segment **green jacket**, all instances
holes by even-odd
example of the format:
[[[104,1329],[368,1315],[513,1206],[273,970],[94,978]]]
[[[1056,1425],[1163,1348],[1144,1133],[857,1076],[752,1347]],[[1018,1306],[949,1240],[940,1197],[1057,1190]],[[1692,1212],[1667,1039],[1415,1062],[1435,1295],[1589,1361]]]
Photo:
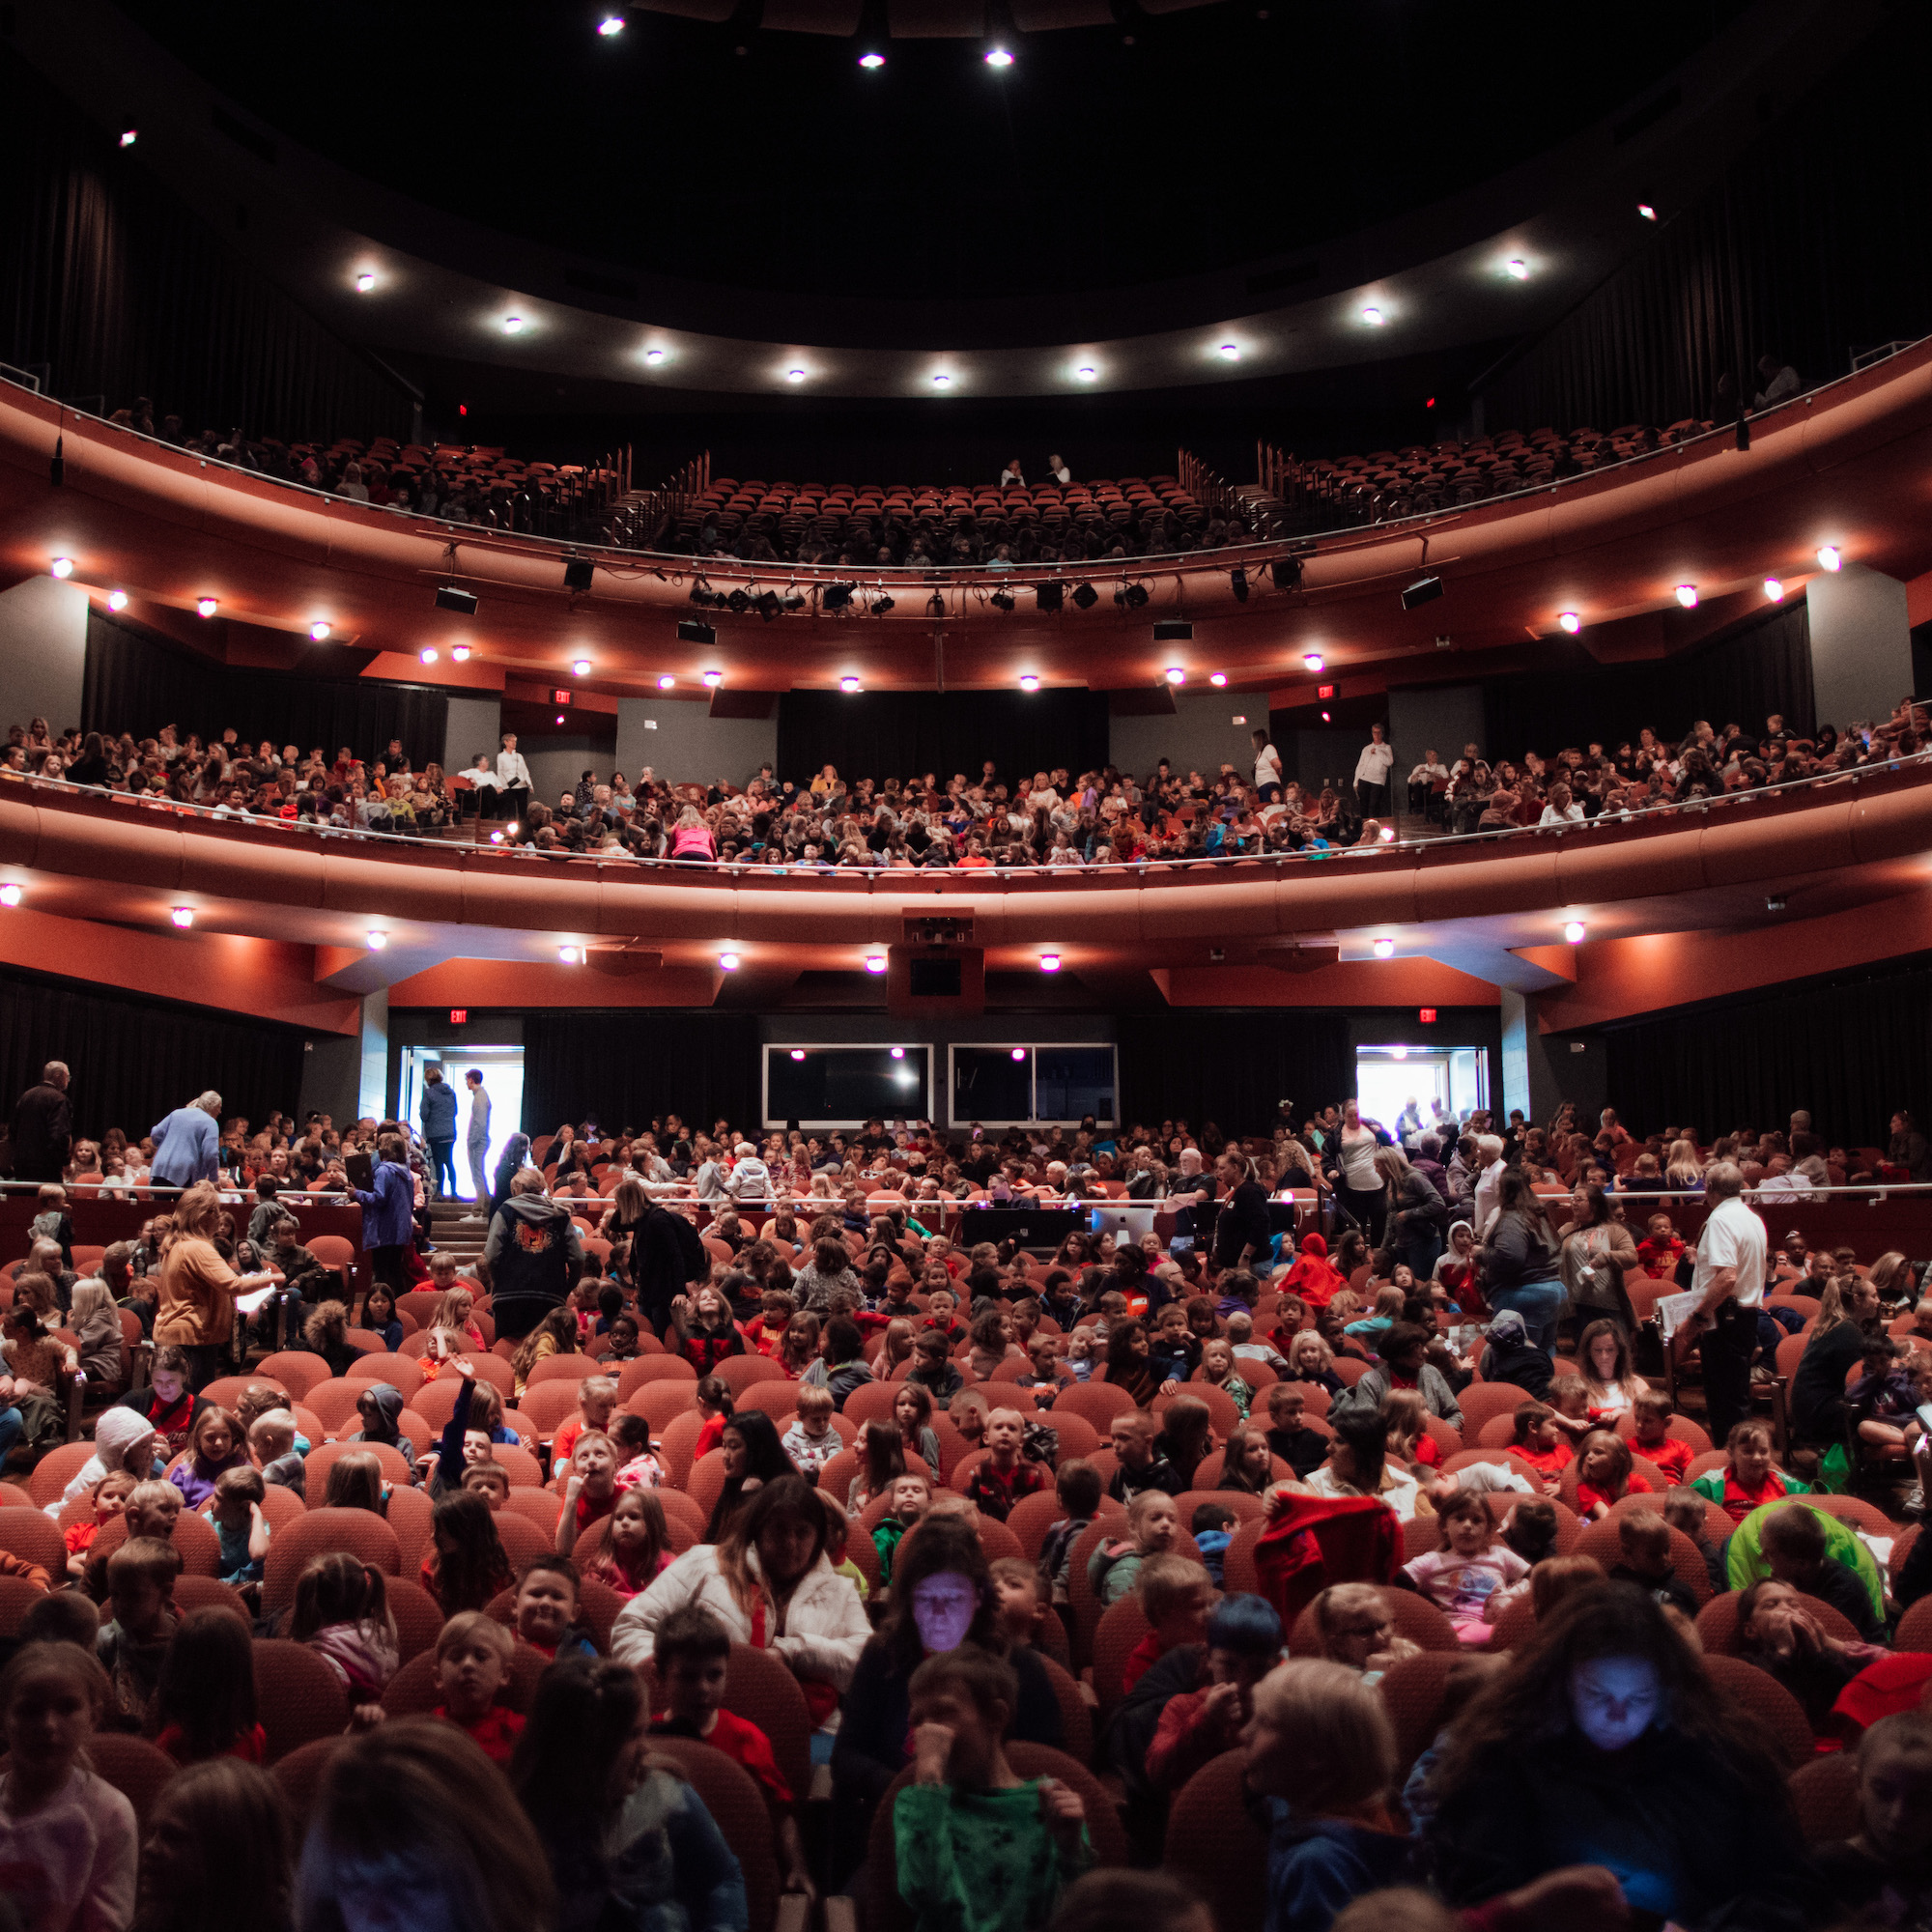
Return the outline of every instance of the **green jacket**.
[[[1885,1580],[1872,1551],[1848,1524],[1821,1509],[1817,1510],[1827,1536],[1827,1554],[1857,1574],[1870,1595],[1874,1610],[1882,1622],[1885,1615]],[[1772,1574],[1759,1547],[1763,1520],[1779,1504],[1772,1503],[1753,1511],[1738,1527],[1730,1539],[1727,1551],[1727,1578],[1732,1589],[1741,1590]]]
[[[1084,1829],[1077,1857],[1065,1859],[1042,1813],[1037,1780],[1028,1780],[1009,1790],[975,1793],[947,1785],[909,1784],[900,1790],[894,1808],[897,1889],[915,1916],[918,1932],[1037,1932],[1051,1918],[1063,1889],[1091,1863],[1091,1847]]]

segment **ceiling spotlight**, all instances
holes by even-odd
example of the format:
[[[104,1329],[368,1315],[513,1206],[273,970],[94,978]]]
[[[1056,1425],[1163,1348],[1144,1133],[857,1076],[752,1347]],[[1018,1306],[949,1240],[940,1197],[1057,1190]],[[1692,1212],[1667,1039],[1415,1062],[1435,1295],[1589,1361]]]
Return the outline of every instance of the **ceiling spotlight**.
[[[501,325],[502,332],[507,335],[518,335],[526,326],[521,316],[513,315],[504,318]]]
[[[1186,676],[1184,668],[1178,667],[1168,667],[1164,673],[1165,681],[1171,686],[1178,686],[1184,684]]]
[[[1395,942],[1388,938],[1379,938],[1373,943],[1373,953],[1378,958],[1386,959],[1393,955],[1395,949]]]
[[[901,1046],[895,1046],[890,1049],[890,1057],[896,1061],[902,1061],[906,1056],[906,1049]]]
[[[1586,935],[1586,926],[1584,922],[1578,920],[1566,923],[1564,929],[1564,939],[1572,945],[1582,943]]]
[[[315,620],[308,628],[308,634],[312,641],[326,641],[331,634],[331,625],[326,620]]]
[[[1023,1062],[1027,1056],[1025,1047],[1016,1046],[1011,1049],[1010,1058],[1016,1062]]]
[[[925,613],[934,618],[943,618],[947,612],[942,592],[935,590],[927,601]]]
[[[702,674],[702,681],[707,687],[715,689],[722,685],[724,678],[724,674],[721,670],[713,669],[707,669]]]
[[[0,884],[0,904],[10,908],[16,907],[20,904],[23,895],[23,888],[16,883]]]
[[[1371,327],[1381,327],[1385,320],[1383,312],[1378,306],[1365,306],[1361,312],[1361,319],[1364,324]]]
[[[1513,279],[1523,280],[1527,279],[1529,272],[1528,265],[1520,259],[1511,259],[1506,265],[1506,271]]]
[[[371,928],[366,935],[366,943],[370,951],[379,952],[386,948],[389,936],[386,931],[379,928]]]
[[[888,594],[880,593],[869,605],[870,613],[875,616],[882,616],[892,611],[895,605],[895,600]]]
[[[1075,370],[1076,378],[1083,382],[1092,382],[1097,379],[1097,371],[1093,365],[1083,365]]]
[[[866,70],[873,71],[886,66],[886,56],[875,51],[868,51],[859,57],[859,65]]]
[[[1781,602],[1785,593],[1781,581],[1774,577],[1769,577],[1764,580],[1763,588],[1767,601]]]
[[[1687,610],[1696,608],[1699,601],[1697,587],[1691,583],[1680,583],[1675,590],[1675,596],[1680,605]]]
[[[1817,553],[1817,561],[1824,570],[1835,573],[1841,569],[1842,559],[1838,547],[1828,545],[1819,549]]]
[[[1573,611],[1567,611],[1560,613],[1557,621],[1560,629],[1567,634],[1576,635],[1581,630],[1581,619],[1579,613]]]
[[[887,954],[879,952],[871,952],[865,955],[865,968],[867,973],[875,975],[886,973],[888,964]]]
[[[934,385],[942,387],[949,386],[952,379],[948,373],[940,372],[933,375],[931,380]]]
[[[1325,658],[1319,652],[1308,652],[1303,655],[1302,662],[1306,669],[1312,672],[1319,672],[1325,668]]]
[[[137,130],[131,128],[123,130],[119,137],[119,146],[123,149],[130,148],[136,143],[138,136]]]
[[[425,665],[437,663],[439,656],[439,650],[433,646],[426,646],[419,653],[419,661]]]
[[[65,556],[57,556],[50,561],[50,573],[55,579],[64,580],[71,578],[74,568],[73,560]]]
[[[1394,842],[1396,836],[1395,827],[1384,823],[1379,829],[1379,841],[1384,844]]]
[[[1218,354],[1224,360],[1236,361],[1240,358],[1240,350],[1237,344],[1234,342],[1226,342],[1219,346]]]
[[[1025,673],[1020,676],[1018,680],[1019,688],[1025,692],[1035,692],[1039,688],[1040,680],[1037,674]]]
[[[1320,713],[1321,721],[1325,724],[1332,722],[1332,716],[1330,712],[1324,709]]]
[[[218,608],[217,600],[213,597],[204,596],[198,599],[195,607],[198,615],[204,618],[213,618]]]
[[[803,1062],[807,1057],[805,1048],[792,1048],[790,1052],[790,1058],[795,1062]]]
[[[1227,677],[1224,672],[1216,671],[1209,674],[1209,684],[1216,688],[1224,688],[1227,682]]]
[[[1071,594],[1072,600],[1076,607],[1083,611],[1091,609],[1098,600],[1098,594],[1088,582],[1076,585]]]
[[[554,718],[554,724],[560,726],[565,724],[565,716],[561,713],[557,713]]]
[[[1011,613],[1015,608],[1015,600],[1010,590],[1003,587],[990,595],[989,601],[992,607],[1003,613]],[[943,600],[940,611],[932,614],[943,615]],[[937,600],[938,593],[934,593]]]
[[[1057,952],[1047,952],[1041,953],[1038,958],[1039,970],[1046,973],[1054,973],[1061,969],[1061,957]]]
[[[193,925],[195,918],[195,908],[185,905],[176,905],[171,912],[171,921],[176,927],[184,929],[189,928]]]
[[[471,655],[471,647],[466,644],[453,646],[450,653],[452,661],[458,663],[465,663],[469,661]]]
[[[993,69],[1002,71],[1013,66],[1014,57],[1008,49],[996,46],[986,52],[983,58],[986,65]]]
[[[786,380],[796,384],[805,382],[807,373],[803,368],[793,367],[786,372]]]
[[[117,588],[109,593],[106,600],[109,609],[117,612],[126,609],[129,600],[128,594],[125,590]]]
[[[376,279],[373,273],[365,271],[356,276],[355,285],[357,291],[365,294],[374,290]]]
[[[1640,217],[1648,221],[1656,221],[1658,217],[1657,211],[1652,205],[1639,203],[1636,210]]]
[[[727,950],[720,952],[717,956],[717,963],[720,969],[729,972],[737,970],[741,962],[740,954],[734,951]]]
[[[582,950],[573,945],[563,945],[558,948],[558,959],[561,964],[572,966],[582,963]]]
[[[599,36],[608,39],[613,38],[622,33],[626,24],[625,18],[620,14],[613,14],[604,16],[598,23],[597,32]]]
[[[588,675],[592,668],[591,661],[587,659],[578,659],[572,663],[572,670],[574,675],[581,677]]]
[[[648,365],[656,366],[664,361],[667,353],[659,348],[647,349],[644,355],[644,359]]]
[[[848,674],[840,678],[839,683],[840,690],[848,694],[855,694],[860,692],[862,688],[861,680],[858,676]]]
[[[659,676],[657,680],[657,688],[664,692],[674,688],[676,680],[674,674],[665,673]]]

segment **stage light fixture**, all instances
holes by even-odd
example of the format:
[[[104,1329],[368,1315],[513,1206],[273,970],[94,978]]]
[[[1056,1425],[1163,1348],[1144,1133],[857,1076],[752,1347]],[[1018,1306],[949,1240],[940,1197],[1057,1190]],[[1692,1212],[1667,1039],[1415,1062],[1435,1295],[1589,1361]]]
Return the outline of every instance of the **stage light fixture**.
[[[0,886],[0,904],[10,908],[17,907],[21,902],[24,889],[18,884],[10,882]]]
[[[896,1061],[903,1061],[906,1056],[906,1049],[902,1046],[895,1046],[890,1049],[890,1057]]]
[[[1382,938],[1375,941],[1373,945],[1373,952],[1376,958],[1386,959],[1393,955],[1395,949],[1395,943],[1392,939]]]
[[[728,972],[737,970],[741,963],[740,953],[728,950],[719,952],[716,963],[723,970]]]
[[[766,591],[754,597],[753,604],[762,621],[769,622],[775,620],[780,611],[780,601],[776,592]]]
[[[453,662],[458,663],[468,663],[472,655],[471,647],[465,643],[452,647],[450,655]]]
[[[367,293],[372,292],[375,286],[375,275],[366,271],[357,275],[355,286],[359,293]]]
[[[559,726],[562,726],[566,721],[564,714],[556,713],[554,720],[554,724]]]
[[[1231,574],[1231,588],[1234,596],[1238,603],[1244,604],[1248,601],[1249,589],[1245,569],[1237,566]]]
[[[439,652],[435,646],[425,646],[419,652],[419,661],[426,666],[438,662]]]
[[[1219,346],[1218,354],[1223,359],[1231,362],[1239,360],[1241,352],[1237,344],[1233,342],[1226,342]]]
[[[1216,688],[1224,688],[1227,683],[1227,676],[1224,672],[1216,671],[1209,674],[1209,684]]]
[[[1442,596],[1444,587],[1440,577],[1427,576],[1414,582],[1402,592],[1402,605],[1405,610],[1411,610]]]
[[[1780,580],[1774,577],[1769,577],[1764,580],[1763,590],[1768,601],[1781,602],[1785,593],[1784,586]]]
[[[1122,585],[1117,600],[1129,609],[1144,609],[1150,601],[1150,592],[1144,583],[1128,582]]]
[[[950,386],[952,379],[948,373],[940,372],[933,375],[931,380],[934,385],[942,388]]]
[[[992,593],[989,599],[991,606],[1003,613],[1009,613],[1015,609],[1015,601],[1010,591],[1003,588]]]
[[[681,620],[677,628],[677,636],[680,642],[710,646],[716,644],[716,631],[711,625],[697,620]]]
[[[1325,724],[1332,722],[1332,715],[1329,711],[1324,709],[1320,714],[1321,721]]]
[[[171,915],[172,923],[178,928],[186,929],[193,925],[195,918],[195,908],[185,905],[178,905],[172,908]]]
[[[675,687],[676,680],[674,674],[665,673],[656,678],[657,688],[662,691],[669,691]]]
[[[927,600],[926,614],[936,619],[943,618],[947,612],[944,598],[941,592],[935,590]]]
[[[1082,582],[1074,588],[1071,594],[1073,602],[1078,609],[1085,611],[1092,609],[1098,602],[1098,595],[1090,582]]]
[[[1026,1057],[1026,1048],[1017,1046],[1011,1049],[1010,1058],[1016,1062],[1023,1062]]]
[[[1325,667],[1325,660],[1320,652],[1308,652],[1303,655],[1302,660],[1305,668],[1312,672],[1321,672]]]
[[[124,150],[132,147],[138,139],[138,130],[130,128],[123,130],[119,137],[119,146]]]
[[[1014,56],[1007,48],[997,46],[984,53],[983,60],[987,66],[997,71],[1003,71],[1011,67],[1014,63]]]
[[[574,966],[580,964],[582,960],[581,950],[573,945],[563,945],[558,948],[558,958],[560,963],[567,966]]]
[[[600,37],[608,39],[615,38],[624,30],[626,23],[624,15],[613,14],[604,16],[598,23],[597,31]]]
[[[1038,691],[1040,681],[1037,675],[1031,673],[1026,673],[1019,676],[1018,683],[1020,690],[1029,693]]]
[[[1390,1048],[1391,1058],[1399,1062],[1406,1062],[1409,1050],[1406,1044],[1396,1044]]]
[[[565,561],[563,582],[566,590],[573,593],[588,591],[592,586],[595,566],[590,558],[573,557]]]
[[[1380,826],[1378,834],[1379,841],[1384,844],[1393,843],[1396,838],[1396,832],[1393,826],[1385,824]]]
[[[501,324],[501,329],[504,334],[513,336],[521,333],[525,326],[522,316],[512,315],[504,318]]]
[[[445,584],[438,587],[434,596],[435,608],[473,616],[479,604],[477,596],[453,584]]]
[[[1382,327],[1385,321],[1383,311],[1378,306],[1371,305],[1363,308],[1361,312],[1361,320],[1367,327]]]
[[[895,608],[895,600],[889,594],[881,593],[872,600],[869,606],[870,613],[874,616],[883,616]]]
[[[1059,581],[1035,586],[1037,609],[1043,614],[1060,612],[1064,609],[1065,587]]]
[[[643,356],[648,366],[656,366],[662,363],[666,358],[666,352],[658,348],[647,349]]]
[[[867,973],[875,975],[885,974],[889,963],[885,952],[873,952],[865,955],[865,967]]]
[[[803,368],[795,367],[787,370],[786,375],[786,380],[794,384],[804,383],[807,373]]]
[[[795,1062],[803,1062],[807,1057],[805,1048],[795,1048],[790,1050],[790,1058]]]
[[[1185,683],[1186,673],[1183,668],[1172,665],[1163,672],[1164,680],[1169,686],[1178,687]]]
[[[120,611],[126,609],[129,600],[128,594],[125,590],[118,588],[109,592],[106,601],[111,611]]]
[[[1047,952],[1040,954],[1038,960],[1039,969],[1046,973],[1054,973],[1060,970],[1061,958],[1057,952]]]
[[[1088,383],[1095,381],[1097,377],[1097,371],[1093,365],[1083,365],[1074,370],[1077,380]]]
[[[1696,584],[1686,582],[1676,586],[1675,595],[1679,605],[1688,610],[1696,608],[1699,600]]]
[[[1269,568],[1274,586],[1278,589],[1289,589],[1298,586],[1302,578],[1303,566],[1300,557],[1282,557],[1272,561]]]
[[[730,591],[724,600],[725,607],[735,614],[743,615],[750,610],[752,601],[750,592],[742,586]]]
[[[1636,211],[1640,217],[1648,221],[1656,221],[1658,217],[1657,211],[1652,205],[1641,203],[1637,205]]]
[[[716,669],[708,669],[701,673],[702,682],[709,688],[714,690],[720,687],[724,680],[724,673]]]
[[[1557,621],[1561,630],[1570,635],[1576,635],[1581,630],[1581,621],[1580,614],[1573,611],[1567,611],[1560,613]]]
[[[331,633],[331,626],[327,620],[316,620],[309,625],[308,634],[312,641],[321,642],[327,640]]]
[[[1520,281],[1527,279],[1529,274],[1527,263],[1520,259],[1511,259],[1506,265],[1506,271],[1511,277]]]
[[[367,947],[371,952],[379,952],[384,950],[388,944],[389,934],[381,928],[372,928],[365,935]]]
[[[65,556],[56,556],[50,561],[50,573],[55,579],[64,581],[71,577],[74,567],[72,560]]]
[[[851,603],[857,588],[857,584],[846,582],[826,584],[820,592],[821,609],[829,612],[843,611]]]
[[[864,70],[876,71],[887,65],[885,56],[875,51],[868,51],[859,57],[859,64]]]
[[[846,694],[858,694],[862,689],[862,683],[860,678],[855,675],[847,674],[839,679],[839,689]]]
[[[1839,549],[1834,546],[1828,545],[1820,548],[1817,553],[1817,561],[1825,571],[1834,573],[1842,568],[1842,557]]]
[[[1567,942],[1574,945],[1581,943],[1586,936],[1587,927],[1584,922],[1577,920],[1566,923],[1564,929],[1564,937]]]
[[[198,599],[195,607],[198,615],[205,619],[213,617],[219,606],[216,599],[205,596]]]

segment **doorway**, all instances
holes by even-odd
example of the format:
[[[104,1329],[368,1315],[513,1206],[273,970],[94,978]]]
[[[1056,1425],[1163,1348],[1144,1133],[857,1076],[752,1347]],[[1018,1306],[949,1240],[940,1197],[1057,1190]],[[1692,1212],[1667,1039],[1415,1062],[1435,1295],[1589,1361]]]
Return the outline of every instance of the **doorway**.
[[[1400,1140],[1398,1122],[1412,1101],[1426,1129],[1443,1117],[1463,1118],[1469,1111],[1487,1106],[1488,1054],[1482,1047],[1437,1047],[1393,1043],[1356,1048],[1356,1093],[1360,1114],[1378,1122]]]
[[[458,1133],[455,1156],[458,1189],[476,1199],[488,1193],[489,1179],[510,1135],[521,1131],[526,1049],[521,1045],[480,1045],[455,1047],[405,1046],[402,1052],[398,1118],[418,1126],[423,1071],[434,1064],[458,1094]],[[465,1076],[471,1067],[481,1072],[491,1102],[490,1139],[481,1176],[470,1172],[467,1135],[471,1099]]]

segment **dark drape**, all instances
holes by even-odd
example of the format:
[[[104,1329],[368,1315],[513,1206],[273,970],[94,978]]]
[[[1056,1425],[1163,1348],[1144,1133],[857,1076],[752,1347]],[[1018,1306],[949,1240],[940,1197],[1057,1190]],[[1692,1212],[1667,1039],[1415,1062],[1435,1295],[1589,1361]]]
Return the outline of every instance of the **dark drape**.
[[[1122,1121],[1142,1123],[1184,1118],[1196,1132],[1208,1120],[1230,1136],[1268,1131],[1280,1101],[1293,1101],[1297,1119],[1354,1091],[1347,1016],[1338,1012],[1171,1010],[1152,1014],[1122,1014],[1117,1020]]]
[[[298,1108],[304,1058],[304,1035],[295,1028],[125,993],[110,992],[11,969],[0,969],[0,1105],[9,1111],[49,1060],[65,1060],[71,1070],[70,1094],[76,1135],[95,1139],[116,1125],[137,1140],[169,1112],[211,1089],[222,1094],[225,1119],[240,1116],[259,1123],[277,1108],[293,1116]]]
[[[1775,607],[1719,639],[1665,660],[1548,667],[1534,674],[1494,678],[1485,682],[1486,749],[1492,757],[1519,758],[1532,749],[1548,756],[1587,737],[1611,750],[1649,725],[1663,743],[1676,743],[1700,719],[1719,729],[1733,722],[1751,734],[1761,734],[1768,716],[1780,714],[1793,729],[1808,733],[1815,722],[1807,617],[1803,603]]]
[[[1782,1129],[1792,1110],[1809,1109],[1817,1131],[1838,1146],[1886,1145],[1890,1114],[1903,1106],[1923,1122],[1932,1108],[1932,962],[1921,959],[1908,966],[1882,969],[1605,1028],[1609,1102],[1630,1122],[1690,1123],[1707,1140],[1744,1125]]]
[[[189,431],[241,429],[289,440],[411,433],[411,403],[397,384],[333,336],[147,174],[139,147],[125,151],[81,117],[46,79],[18,58],[0,52],[0,360],[30,369],[46,365],[52,393],[108,412],[148,395],[161,415],[179,413]]]
[[[936,774],[942,784],[960,772],[977,781],[983,762],[992,759],[1002,783],[1063,767],[1074,774],[1105,767],[1109,754],[1109,717],[1105,693],[1065,689],[1028,694],[985,691],[865,693],[792,691],[780,697],[778,720],[779,779],[804,783],[829,762],[847,780]]]
[[[1932,53],[1932,9],[1905,6],[1838,68],[1792,79],[1803,90],[1700,198],[1666,222],[1637,256],[1482,388],[1486,429],[1656,424],[1719,415],[1718,379],[1770,352],[1797,368],[1806,385],[1847,374],[1854,350],[1932,330],[1932,233],[1923,216],[1932,189],[1932,153],[1922,136],[1922,76]]]
[[[759,1049],[754,1016],[668,1009],[531,1012],[526,1018],[525,1117],[538,1133],[593,1117],[605,1129],[641,1128],[654,1117],[675,1111],[690,1125],[707,1130],[721,1117],[741,1130],[754,1127],[759,1117]]]
[[[331,756],[345,744],[365,760],[379,758],[392,738],[399,738],[416,769],[444,755],[447,694],[429,688],[352,678],[228,668],[183,651],[146,628],[91,609],[83,674],[82,729],[146,737],[172,722],[183,738],[192,731],[207,741],[232,725],[249,746],[267,737],[279,749],[293,742],[303,752],[320,747]]]

